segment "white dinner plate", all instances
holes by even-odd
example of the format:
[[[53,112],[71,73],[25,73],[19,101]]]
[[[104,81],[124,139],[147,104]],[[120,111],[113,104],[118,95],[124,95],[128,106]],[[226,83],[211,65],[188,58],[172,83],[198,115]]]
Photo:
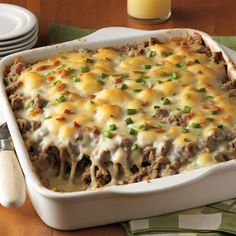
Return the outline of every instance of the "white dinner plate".
[[[26,9],[15,5],[9,4],[0,4],[0,40],[5,40],[15,38],[25,34],[30,31],[34,28],[37,22],[37,20],[34,14]]]
[[[15,44],[21,42],[25,40],[27,40],[33,36],[36,31],[38,31],[38,25],[36,24],[34,28],[29,32],[19,37],[13,39],[1,41],[0,39],[0,47],[2,46],[6,46]]]
[[[20,47],[23,47],[31,43],[34,39],[38,37],[38,30],[37,30],[33,32],[35,33],[34,34],[29,36],[28,38],[27,36],[27,39],[20,41],[17,43],[4,46],[0,46],[0,53],[1,53],[7,50],[16,49]]]
[[[3,52],[0,52],[0,58],[7,55],[17,52],[22,51],[29,49],[30,49],[37,43],[38,37],[36,37],[32,42],[26,45],[15,49],[7,50]]]

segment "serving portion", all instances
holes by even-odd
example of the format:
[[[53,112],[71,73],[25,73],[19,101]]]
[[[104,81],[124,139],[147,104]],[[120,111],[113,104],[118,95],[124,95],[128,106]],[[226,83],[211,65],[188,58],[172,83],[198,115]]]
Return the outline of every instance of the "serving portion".
[[[235,102],[236,90],[236,82],[227,75],[225,62],[220,52],[214,53],[206,46],[200,35],[178,38],[163,43],[154,38],[136,45],[128,45],[118,48],[100,48],[96,50],[82,50],[59,54],[33,64],[27,64],[19,60],[9,67],[5,74],[6,90],[20,130],[22,134],[33,165],[43,184],[47,187],[56,191],[75,191],[99,188],[103,186],[127,184],[174,174],[212,164],[233,159],[235,155],[236,136],[235,129],[236,106]]]

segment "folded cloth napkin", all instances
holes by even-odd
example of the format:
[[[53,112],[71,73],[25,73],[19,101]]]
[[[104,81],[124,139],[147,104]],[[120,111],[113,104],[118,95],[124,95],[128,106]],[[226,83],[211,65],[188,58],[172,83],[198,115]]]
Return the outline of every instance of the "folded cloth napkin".
[[[122,224],[129,236],[137,235],[146,236],[217,236],[236,235],[236,199],[226,201],[198,208],[196,208],[166,215],[137,220],[132,220]],[[49,44],[59,43],[83,37],[95,31],[92,29],[84,29],[68,26],[54,24],[49,26]],[[236,36],[214,36],[214,39],[220,43],[236,51]]]
[[[206,206],[187,210],[161,216],[146,218],[148,219],[132,220],[122,224],[125,228],[128,235],[133,236],[133,235],[146,236],[202,236],[206,235],[207,236],[236,235],[236,199],[232,199],[224,202],[213,204]]]
[[[49,44],[52,44],[64,42],[83,37],[95,31],[95,29],[87,29],[74,27],[57,24],[53,24],[49,26],[48,39]],[[236,36],[214,36],[213,38],[218,42],[236,51]]]

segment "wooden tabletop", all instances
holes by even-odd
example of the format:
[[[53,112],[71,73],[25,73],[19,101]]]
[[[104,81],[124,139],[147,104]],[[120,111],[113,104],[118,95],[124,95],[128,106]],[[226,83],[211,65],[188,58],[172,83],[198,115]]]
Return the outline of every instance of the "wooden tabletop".
[[[52,23],[58,23],[80,27],[89,28],[99,28],[111,26],[125,26],[143,29],[156,29],[182,27],[195,28],[206,32],[212,35],[236,35],[236,13],[235,15],[236,4],[236,0],[208,0],[204,1],[194,0],[172,0],[172,16],[167,22],[155,25],[143,25],[132,20],[127,16],[126,9],[126,0],[34,0],[0,0],[0,2],[16,4],[27,8],[36,14],[39,20],[39,45],[47,45],[47,39],[48,25]],[[84,230],[73,231],[69,232],[54,230],[46,226],[39,218],[33,208],[28,198],[25,204],[21,209],[5,209],[0,206],[0,235],[9,236],[40,236],[69,236],[73,235],[84,236],[92,235],[101,236],[122,236],[126,234],[120,225],[113,225]]]

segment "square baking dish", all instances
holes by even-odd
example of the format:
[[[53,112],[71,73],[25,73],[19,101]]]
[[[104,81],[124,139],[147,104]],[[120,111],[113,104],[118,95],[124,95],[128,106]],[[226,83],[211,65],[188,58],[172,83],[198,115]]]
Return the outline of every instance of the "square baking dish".
[[[84,38],[61,44],[34,49],[14,54],[4,58],[0,63],[0,94],[1,106],[11,134],[19,161],[25,176],[28,193],[33,204],[40,218],[49,226],[57,229],[66,230],[70,230],[95,226],[158,215],[216,202],[236,197],[236,189],[235,185],[236,173],[236,162],[233,160],[202,168],[176,175],[127,185],[106,187],[91,191],[72,192],[62,193],[50,190],[42,186],[38,178],[33,170],[22,138],[17,125],[6,94],[3,81],[4,71],[7,65],[13,63],[15,58],[20,56],[21,60],[29,63],[37,61],[60,52],[76,50],[80,48],[86,48],[93,49],[104,46],[119,46],[129,43],[129,44],[141,42],[151,37],[155,37],[162,41],[171,39],[177,36],[181,36],[192,35],[196,33],[200,34],[212,52],[221,51],[227,66],[227,70],[228,74],[231,78],[236,79],[236,70],[234,64],[236,64],[236,53],[224,47],[219,45],[208,35],[202,32],[191,29],[173,29],[153,31],[146,31],[117,27],[102,29]]]

